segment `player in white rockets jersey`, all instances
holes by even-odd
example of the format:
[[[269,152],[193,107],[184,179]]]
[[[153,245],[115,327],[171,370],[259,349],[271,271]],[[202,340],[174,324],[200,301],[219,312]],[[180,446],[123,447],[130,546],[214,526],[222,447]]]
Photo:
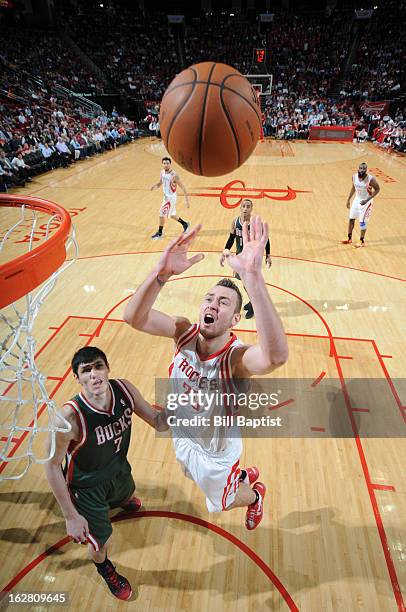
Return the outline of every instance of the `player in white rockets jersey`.
[[[237,255],[227,254],[227,260],[234,272],[239,274],[255,310],[258,336],[258,344],[246,345],[241,344],[232,332],[241,317],[242,296],[237,286],[229,279],[224,279],[209,289],[200,307],[199,322],[193,325],[186,317],[168,315],[152,308],[161,290],[170,278],[181,274],[204,258],[204,254],[197,254],[188,259],[188,251],[200,229],[200,225],[174,240],[163,253],[158,264],[138,288],[128,303],[124,313],[124,320],[136,329],[151,334],[173,339],[175,343],[174,357],[169,369],[174,396],[179,398],[179,391],[186,395],[186,405],[177,404],[174,417],[212,416],[213,410],[205,411],[196,395],[196,390],[205,389],[210,391],[239,389],[243,392],[249,377],[269,373],[286,362],[288,354],[287,342],[282,324],[268,293],[262,273],[262,259],[269,232],[267,224],[258,217],[252,217],[249,231],[248,224],[243,223],[243,250]],[[263,515],[263,499],[267,487],[258,481],[259,471],[254,466],[240,470],[239,461],[243,445],[238,430],[223,424],[217,425],[209,419],[194,434],[194,429],[181,421],[172,428],[176,456],[186,475],[192,478],[204,492],[208,511],[218,511],[247,506],[245,525],[250,531],[259,524]],[[166,408],[168,414],[171,409],[168,400]],[[204,401],[211,396],[207,392]]]
[[[163,192],[163,198],[159,213],[159,226],[158,230],[152,237],[153,241],[163,237],[163,227],[167,218],[171,218],[179,222],[182,226],[185,233],[189,229],[190,223],[177,216],[176,208],[177,196],[177,185],[184,191],[186,207],[189,208],[189,199],[186,189],[182,183],[178,174],[171,168],[171,159],[165,156],[162,160],[162,168],[159,181],[151,186],[151,190],[158,189],[162,184]]]
[[[346,207],[350,209],[348,231],[348,239],[342,241],[342,244],[352,244],[352,235],[356,219],[358,219],[360,228],[360,241],[354,245],[357,248],[365,246],[365,236],[367,228],[367,224],[371,215],[373,203],[373,198],[380,192],[380,187],[375,177],[367,172],[367,164],[364,162],[359,165],[358,172],[352,175],[352,187],[348,197]],[[351,198],[355,193],[355,196],[351,205]]]

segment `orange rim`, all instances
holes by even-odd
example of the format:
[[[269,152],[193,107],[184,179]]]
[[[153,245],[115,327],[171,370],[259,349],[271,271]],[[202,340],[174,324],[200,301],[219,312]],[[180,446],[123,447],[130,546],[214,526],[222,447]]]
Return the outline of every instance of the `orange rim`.
[[[0,308],[3,308],[18,300],[41,284],[48,278],[62,265],[66,258],[66,250],[65,243],[70,232],[72,224],[69,213],[62,207],[50,201],[35,197],[0,194],[0,207],[20,207],[24,205],[28,208],[55,216],[60,223],[60,227],[45,241],[31,251],[15,258],[0,266]]]

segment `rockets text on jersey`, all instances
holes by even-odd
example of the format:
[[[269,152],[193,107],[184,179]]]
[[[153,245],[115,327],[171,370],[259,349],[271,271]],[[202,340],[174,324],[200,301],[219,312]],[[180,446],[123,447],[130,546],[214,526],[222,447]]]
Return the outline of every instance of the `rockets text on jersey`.
[[[224,450],[227,445],[227,438],[231,433],[222,425],[218,426],[214,424],[214,416],[233,414],[236,408],[232,399],[243,391],[235,383],[232,378],[231,359],[232,353],[236,347],[242,345],[235,335],[230,332],[230,339],[221,350],[205,358],[200,358],[197,352],[197,344],[199,332],[199,326],[195,323],[179,337],[169,372],[172,393],[177,397],[190,395],[190,402],[178,404],[173,414],[180,420],[187,420],[196,415],[201,415],[205,417],[205,421],[198,427],[185,426],[181,423],[172,428],[173,436],[188,439],[199,445],[206,451],[215,453]],[[233,432],[233,436],[237,437],[239,433]]]

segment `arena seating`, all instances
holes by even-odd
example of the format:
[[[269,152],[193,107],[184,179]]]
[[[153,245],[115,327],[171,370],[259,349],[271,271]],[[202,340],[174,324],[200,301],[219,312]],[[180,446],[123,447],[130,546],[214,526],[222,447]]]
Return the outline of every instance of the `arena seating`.
[[[357,140],[370,139],[383,148],[404,152],[406,140],[404,63],[406,36],[403,27],[405,11],[376,10],[370,22],[361,29],[357,48],[354,52],[354,24],[352,11],[334,11],[329,15],[296,15],[285,13],[276,14],[273,22],[261,33],[256,22],[224,14],[207,14],[198,18],[188,17],[180,51],[169,29],[165,13],[142,13],[137,9],[105,10],[95,11],[85,2],[77,0],[77,11],[64,6],[62,16],[64,34],[21,27],[0,27],[1,40],[0,65],[2,72],[0,107],[0,189],[22,184],[37,174],[59,166],[66,167],[73,163],[130,141],[140,134],[136,124],[115,111],[110,114],[100,111],[92,117],[83,109],[79,97],[62,98],[55,93],[55,83],[75,93],[103,94],[107,85],[125,96],[145,101],[145,116],[158,115],[160,100],[169,82],[182,66],[205,60],[216,60],[231,64],[244,73],[253,72],[253,47],[265,47],[271,52],[269,69],[273,76],[273,87],[263,108],[264,135],[280,139],[307,139],[311,125],[340,126],[356,126]],[[388,117],[359,112],[359,100],[391,99],[397,97]],[[331,94],[336,83],[341,83],[341,90],[335,98]],[[69,38],[77,45],[84,55],[76,54]],[[349,52],[355,53],[353,65],[348,66]]]

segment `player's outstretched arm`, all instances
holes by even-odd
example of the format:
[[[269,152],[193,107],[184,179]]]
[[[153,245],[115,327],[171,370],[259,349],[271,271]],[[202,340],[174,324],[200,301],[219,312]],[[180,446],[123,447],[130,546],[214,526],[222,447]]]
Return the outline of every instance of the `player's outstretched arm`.
[[[62,472],[61,465],[65,457],[71,442],[79,439],[79,434],[75,416],[73,409],[67,405],[62,408],[61,413],[64,418],[71,424],[71,431],[66,433],[56,432],[56,447],[54,455],[45,465],[45,472],[49,483],[66,521],[67,534],[73,538],[75,542],[86,543],[89,532],[88,524],[85,518],[79,514],[72,502],[64,476]],[[47,446],[47,453],[49,453],[51,442],[48,437]]]
[[[191,325],[187,318],[169,316],[152,308],[161,289],[171,276],[179,275],[204,258],[203,254],[197,254],[188,259],[188,251],[201,228],[200,224],[186,234],[182,234],[170,243],[163,253],[157,265],[135,292],[126,306],[123,317],[126,322],[136,329],[151,334],[176,339]]]
[[[134,402],[134,413],[141,418],[157,431],[165,431],[170,428],[166,420],[166,412],[154,409],[144,398],[138,389],[128,380],[123,380],[123,382],[133,398]]]
[[[231,250],[230,250],[234,243],[236,236],[235,224],[235,220],[234,218],[231,225],[230,234],[222,253],[220,259],[220,264],[223,268],[225,260],[232,255]]]
[[[233,374],[238,377],[245,377],[269,373],[286,362],[288,357],[288,349],[286,337],[282,323],[268,293],[262,273],[262,261],[264,249],[268,239],[269,232],[267,223],[262,223],[260,217],[254,217],[251,222],[249,231],[247,222],[243,224],[243,250],[239,255],[227,257],[228,261],[233,270],[239,274],[252,304],[255,313],[258,337],[258,344],[239,348],[233,352]]]
[[[150,189],[152,191],[159,188],[162,184],[162,178],[160,178],[160,180],[156,183],[151,186]]]

